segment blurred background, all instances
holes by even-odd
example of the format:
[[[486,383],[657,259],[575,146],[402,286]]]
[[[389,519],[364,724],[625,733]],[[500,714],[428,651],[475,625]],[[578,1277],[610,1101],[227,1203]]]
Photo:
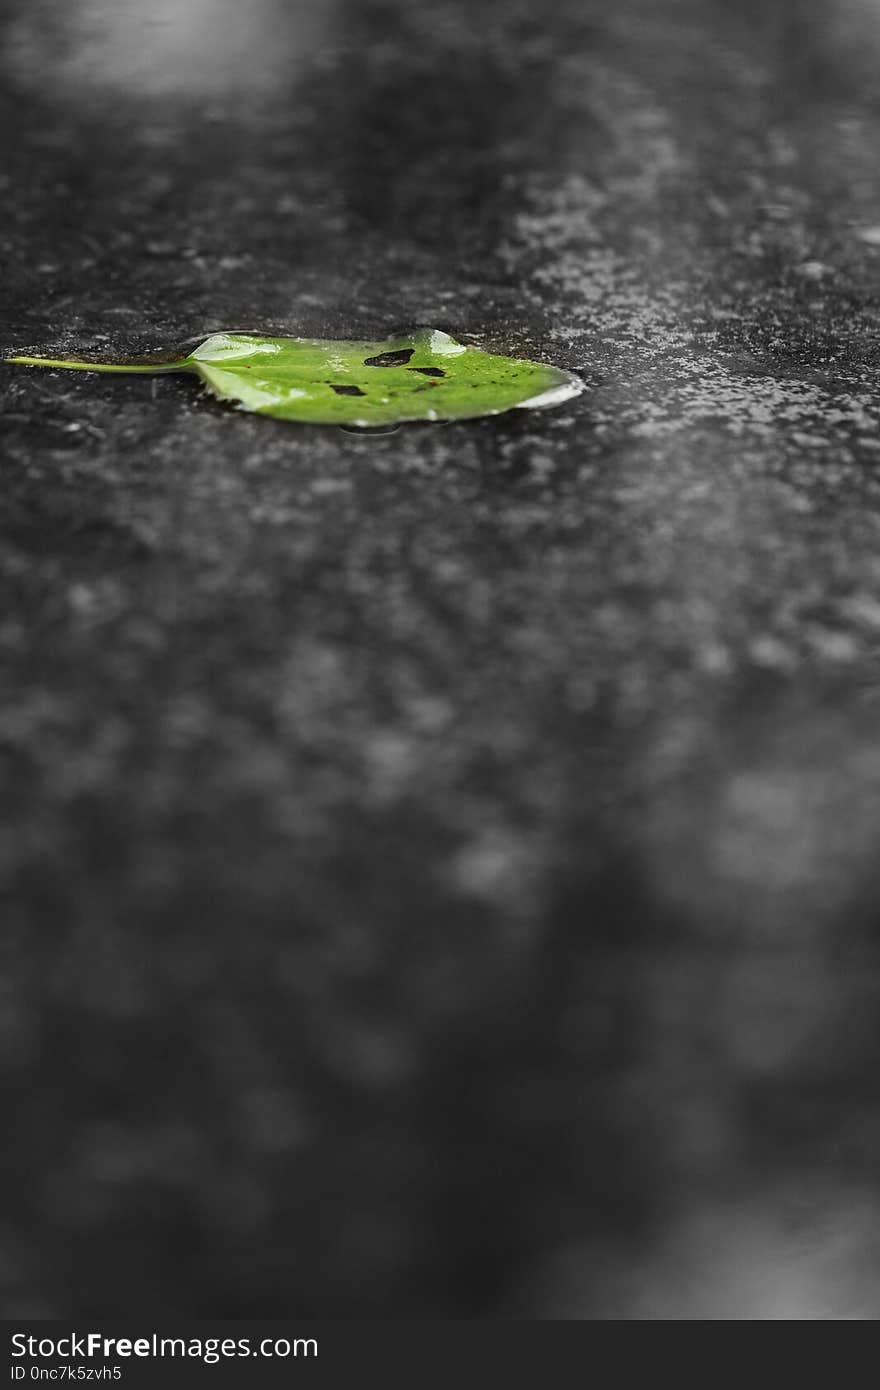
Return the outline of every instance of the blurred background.
[[[581,373],[590,389],[560,410],[370,436],[246,417],[206,397],[186,378],[103,378],[0,367],[0,799],[0,1071],[4,1092],[0,1296],[5,1316],[688,1318],[874,1318],[880,1309],[880,383],[880,2],[870,0],[483,0],[150,0],[11,0],[0,13],[0,352],[136,354],[234,327],[345,338],[426,324]]]

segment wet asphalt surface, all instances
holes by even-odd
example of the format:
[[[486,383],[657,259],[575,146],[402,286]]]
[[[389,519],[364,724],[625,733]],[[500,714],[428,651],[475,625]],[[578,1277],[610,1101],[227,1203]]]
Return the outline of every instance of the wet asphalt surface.
[[[153,1],[148,14],[104,0],[36,1],[0,18],[0,350],[125,356],[232,328],[372,339],[422,323],[580,373],[589,390],[560,409],[374,437],[258,419],[220,405],[185,378],[103,378],[0,367],[0,759],[2,763],[0,1049],[4,1118],[0,1293],[6,1316],[874,1317],[880,1307],[880,383],[880,7],[872,0],[650,0],[459,3]]]

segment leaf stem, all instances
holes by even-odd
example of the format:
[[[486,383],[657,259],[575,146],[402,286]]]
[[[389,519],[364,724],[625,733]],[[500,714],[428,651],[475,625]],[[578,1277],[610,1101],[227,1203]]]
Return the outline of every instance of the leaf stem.
[[[73,359],[54,359],[22,355],[5,358],[6,363],[107,373],[150,374],[184,370],[184,364],[180,362],[153,365],[131,364],[115,364],[85,361]]]

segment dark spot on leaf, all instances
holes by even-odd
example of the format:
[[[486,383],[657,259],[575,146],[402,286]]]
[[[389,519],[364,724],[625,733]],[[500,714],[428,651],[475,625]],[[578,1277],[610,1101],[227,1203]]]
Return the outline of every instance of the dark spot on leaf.
[[[423,375],[431,377],[445,377],[446,374],[444,370],[436,367],[409,367],[409,371],[417,372]]]
[[[335,384],[330,383],[331,388],[337,395],[346,396],[364,396],[366,393],[359,387],[355,385]]]
[[[414,352],[413,348],[396,351],[391,351],[383,353],[364,359],[364,364],[373,367],[393,367],[406,365]]]

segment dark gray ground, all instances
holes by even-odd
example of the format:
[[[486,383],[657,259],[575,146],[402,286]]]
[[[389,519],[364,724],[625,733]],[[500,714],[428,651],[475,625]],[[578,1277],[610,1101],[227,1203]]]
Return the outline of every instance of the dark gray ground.
[[[369,437],[248,417],[215,403],[186,378],[102,378],[2,370],[2,970],[0,1065],[5,1085],[1,1281],[6,1314],[871,1317],[880,1311],[880,297],[880,6],[876,0],[616,0],[612,3],[151,0],[21,0],[2,9],[2,349],[125,355],[230,327],[360,337],[425,323],[581,372],[591,389],[559,411]]]

